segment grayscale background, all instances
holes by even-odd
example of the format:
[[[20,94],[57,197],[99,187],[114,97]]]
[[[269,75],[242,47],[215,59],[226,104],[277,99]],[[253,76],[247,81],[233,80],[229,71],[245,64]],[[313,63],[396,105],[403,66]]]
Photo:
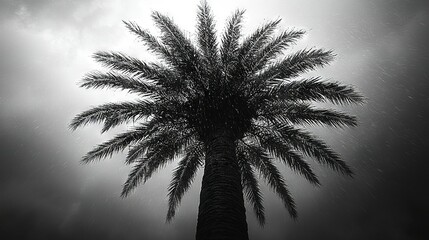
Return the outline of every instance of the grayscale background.
[[[95,145],[126,129],[123,125],[117,130],[100,135],[100,126],[91,125],[73,132],[67,126],[75,114],[101,103],[127,99],[131,97],[119,91],[80,89],[77,84],[86,72],[102,68],[92,60],[91,54],[99,50],[115,50],[146,59],[152,59],[135,37],[126,30],[121,20],[131,20],[148,29],[156,31],[150,18],[151,11],[158,10],[171,16],[190,36],[194,36],[198,1],[136,0],[92,0],[88,1],[46,0],[0,0],[0,239],[192,239],[195,233],[201,173],[182,202],[175,220],[169,224],[165,223],[167,208],[167,188],[174,164],[166,167],[128,198],[120,199],[121,187],[131,167],[123,165],[124,155],[118,154],[109,159],[87,165],[79,164],[80,158]],[[364,106],[342,107],[347,111],[359,117],[359,127],[342,130],[312,127],[312,131],[328,142],[356,171],[354,179],[345,178],[326,168],[314,166],[322,181],[322,188],[314,188],[302,178],[286,169],[281,169],[298,204],[299,221],[292,221],[278,198],[264,186],[267,225],[263,228],[258,226],[252,211],[247,209],[250,239],[429,239],[428,175],[429,167],[429,1],[408,0],[329,0],[325,1],[289,0],[238,1],[212,0],[210,4],[216,18],[218,33],[223,31],[227,17],[237,8],[246,9],[244,33],[248,33],[269,19],[283,18],[281,29],[290,27],[306,29],[309,34],[288,52],[312,46],[335,50],[336,60],[326,68],[310,73],[353,85],[369,99]]]

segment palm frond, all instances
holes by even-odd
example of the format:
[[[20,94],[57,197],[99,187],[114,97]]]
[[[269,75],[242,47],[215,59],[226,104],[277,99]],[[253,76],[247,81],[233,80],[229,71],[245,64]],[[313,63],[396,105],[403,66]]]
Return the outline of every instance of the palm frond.
[[[163,136],[153,143],[153,145],[148,148],[145,156],[139,161],[134,165],[133,171],[129,174],[128,178],[125,183],[122,191],[121,196],[125,197],[129,195],[135,187],[143,181],[143,183],[147,181],[152,175],[156,171],[160,168],[164,166],[170,161],[180,154],[182,149],[189,141],[192,135],[189,132],[185,133],[181,133],[171,130],[169,136],[163,134]]]
[[[246,154],[244,149],[237,147],[237,158],[240,169],[243,189],[247,200],[252,204],[255,214],[260,225],[263,226],[265,223],[265,218],[264,207],[262,203],[263,201],[259,186],[258,181],[255,175],[255,173]]]
[[[146,172],[148,167],[147,164],[147,159],[145,158],[141,158],[133,167],[133,168],[129,174],[127,179],[125,183],[124,184],[121,194],[122,197],[126,197],[130,194],[132,190],[138,186],[142,181],[145,173]]]
[[[359,104],[364,102],[364,97],[357,92],[350,86],[344,85],[337,82],[330,82],[324,81],[317,77],[315,78],[286,82],[282,82],[274,84],[269,94],[270,96],[274,96],[279,99],[284,99],[292,101],[298,101],[296,100],[307,101],[309,100],[314,101],[324,101],[328,100],[336,104],[348,104],[355,103]]]
[[[139,26],[136,23],[123,21],[129,31],[137,35],[144,43],[148,48],[151,51],[159,56],[168,63],[174,66],[177,66],[177,61],[173,54],[162,44],[158,41],[156,37],[151,34],[146,30],[143,29]]]
[[[110,103],[104,104],[90,109],[79,114],[74,118],[70,124],[70,129],[75,130],[79,127],[91,123],[104,123],[104,128],[103,126],[102,133],[122,123],[132,120],[134,121],[143,117],[146,117],[153,113],[154,106],[156,105],[152,102],[141,100],[137,102]]]
[[[111,157],[113,153],[117,152],[122,151],[128,146],[133,143],[140,140],[145,137],[147,133],[147,128],[145,124],[128,131],[120,134],[114,137],[114,138],[96,146],[94,149],[89,152],[82,158],[82,162],[87,163],[95,160],[104,158]]]
[[[130,148],[130,149],[127,154],[125,161],[126,164],[130,164],[136,162],[136,160],[137,160],[143,157],[147,152],[148,144],[147,140],[143,140],[141,141],[140,141]]]
[[[165,89],[166,93],[165,93],[167,97],[173,92],[173,93],[181,95],[185,95],[187,96],[192,95],[192,89],[189,89],[188,85],[188,81],[180,76],[180,73],[174,70],[173,70],[161,65],[153,64],[153,67],[157,73],[157,80],[156,84],[161,86]]]
[[[240,61],[248,68],[248,62],[252,62],[251,60],[255,54],[263,49],[263,47],[270,39],[271,34],[272,34],[277,26],[281,22],[281,19],[269,22],[260,27],[252,34],[244,40],[239,49]]]
[[[264,46],[256,55],[253,61],[252,68],[251,72],[253,73],[260,70],[264,68],[269,61],[275,59],[279,53],[283,53],[281,52],[299,39],[305,34],[305,30],[289,30],[283,32],[278,36]]]
[[[260,116],[272,122],[275,121],[283,123],[296,124],[313,124],[320,125],[324,124],[335,127],[355,126],[357,125],[357,121],[356,117],[348,114],[331,109],[317,109],[313,107],[309,104],[301,103],[296,103],[288,101],[273,101],[263,107],[260,111]]]
[[[123,21],[124,23],[129,30],[136,35],[147,45],[150,50],[159,56],[163,60],[186,78],[193,76],[197,79],[199,75],[198,63],[198,53],[191,43],[174,23],[171,19],[157,12],[153,12],[152,17],[162,33],[161,39],[164,43],[159,42],[158,39],[147,31],[143,29],[135,23]],[[176,75],[173,81],[169,82],[181,83]],[[203,84],[197,81],[201,89]],[[184,86],[182,83],[178,85]],[[196,72],[198,76],[195,77]],[[187,88],[182,88],[183,90]]]
[[[112,52],[100,51],[93,55],[94,59],[102,64],[106,67],[119,71],[125,74],[128,74],[134,77],[143,78],[147,79],[154,80],[158,78],[158,72],[145,62],[118,52]]]
[[[148,149],[156,149],[160,145],[165,143],[177,141],[177,142],[181,141],[180,137],[178,133],[188,134],[190,131],[186,124],[167,122],[163,121],[164,119],[156,118],[158,119],[152,119],[147,125],[147,133],[146,137],[134,145],[128,152],[125,162],[126,164],[130,164],[134,162],[139,158],[143,157],[144,154],[147,153]],[[173,138],[176,137],[176,139]]]
[[[334,54],[329,49],[328,51],[321,49],[305,49],[299,51],[274,64],[257,76],[258,81],[266,82],[276,79],[288,79],[296,77],[303,73],[313,70],[317,67],[322,67],[324,66],[333,60]]]
[[[327,145],[322,141],[318,139],[306,131],[295,128],[291,126],[280,124],[275,124],[275,128],[272,130],[278,131],[285,140],[291,145],[295,148],[301,151],[307,155],[315,158],[315,160],[321,164],[327,165],[334,170],[340,172],[345,175],[352,176],[353,172],[350,168],[344,161],[340,159],[340,156],[336,153]]]
[[[94,54],[95,60],[101,63],[106,67],[120,72],[124,74],[129,75],[140,80],[149,80],[155,84],[164,87],[166,91],[173,91],[181,93],[185,92],[188,90],[186,86],[186,81],[182,80],[177,72],[172,70],[165,66],[161,64],[153,63],[147,63],[135,58],[126,55],[121,53],[115,52],[109,52],[101,51]]]
[[[297,213],[295,203],[287,187],[284,179],[275,165],[271,161],[265,151],[261,148],[254,145],[244,144],[246,143],[241,142],[243,148],[245,148],[249,158],[251,164],[260,171],[261,174],[265,179],[270,187],[278,194],[292,218],[296,219]]]
[[[204,57],[207,62],[207,66],[209,66],[209,72],[211,72],[218,69],[219,57],[218,55],[216,34],[214,20],[212,15],[211,10],[206,1],[202,1],[199,7],[198,16],[197,35],[198,33],[198,43]]]
[[[304,177],[311,183],[317,186],[321,185],[317,177],[314,173],[310,166],[303,158],[300,154],[294,151],[289,147],[287,142],[284,141],[278,136],[269,131],[263,131],[262,132],[260,128],[259,131],[252,132],[257,136],[261,146],[263,148],[289,166],[290,168]]]
[[[239,39],[241,35],[241,24],[244,12],[244,11],[240,10],[236,10],[236,11],[229,20],[227,24],[227,27],[222,37],[220,51],[222,63],[228,73],[229,66],[231,61],[236,58],[237,51],[239,46]]]
[[[110,88],[115,88],[128,91],[132,93],[136,93],[146,95],[154,94],[156,92],[156,88],[152,85],[145,82],[126,75],[114,72],[100,73],[102,72],[93,72],[88,74],[84,77],[80,86],[88,89],[91,88],[97,89]]]
[[[173,171],[173,177],[168,188],[169,207],[166,219],[169,222],[175,217],[176,209],[179,205],[184,194],[188,190],[192,183],[198,169],[203,163],[202,159],[204,155],[203,148],[201,142],[195,142],[186,148],[186,154],[179,163],[177,168]]]
[[[161,39],[163,43],[177,60],[177,70],[182,72],[183,75],[191,78],[198,87],[202,90],[206,89],[206,84],[201,77],[200,60],[200,55],[191,42],[170,18],[156,11],[152,13],[152,17],[155,23],[161,31]]]

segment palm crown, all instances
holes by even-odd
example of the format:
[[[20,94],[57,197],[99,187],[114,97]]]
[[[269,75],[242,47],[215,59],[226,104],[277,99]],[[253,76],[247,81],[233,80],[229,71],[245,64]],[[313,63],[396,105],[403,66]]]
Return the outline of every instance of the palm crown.
[[[103,123],[103,132],[124,123],[137,122],[137,126],[97,146],[83,157],[83,163],[110,156],[116,152],[129,149],[125,162],[134,166],[123,188],[122,196],[126,196],[140,183],[147,181],[155,171],[179,156],[180,160],[168,188],[169,205],[167,220],[172,219],[183,195],[190,186],[198,169],[203,166],[208,141],[220,131],[227,131],[232,135],[241,177],[241,184],[245,196],[252,206],[261,225],[265,220],[261,194],[257,179],[257,172],[279,196],[292,217],[297,217],[295,205],[284,179],[273,160],[279,160],[301,175],[314,185],[319,185],[319,181],[304,157],[309,156],[318,162],[346,175],[352,175],[352,171],[329,146],[308,132],[294,125],[317,124],[338,127],[357,125],[355,117],[332,109],[317,109],[311,103],[328,101],[337,104],[361,103],[364,99],[351,87],[335,82],[327,82],[318,77],[298,80],[299,75],[329,63],[334,57],[332,51],[320,49],[305,49],[286,56],[283,51],[304,35],[302,30],[286,30],[273,36],[281,20],[271,21],[261,26],[248,37],[241,38],[241,23],[244,11],[236,11],[228,21],[220,42],[217,41],[213,17],[207,3],[199,6],[196,45],[175,24],[170,18],[158,12],[153,12],[152,17],[161,33],[156,37],[132,22],[124,22],[129,31],[135,34],[160,61],[150,63],[116,52],[98,52],[94,54],[94,59],[109,68],[109,72],[92,72],[84,77],[81,86],[87,88],[116,88],[143,96],[139,101],[105,104],[85,111],[74,118],[70,125],[72,129],[91,123]]]

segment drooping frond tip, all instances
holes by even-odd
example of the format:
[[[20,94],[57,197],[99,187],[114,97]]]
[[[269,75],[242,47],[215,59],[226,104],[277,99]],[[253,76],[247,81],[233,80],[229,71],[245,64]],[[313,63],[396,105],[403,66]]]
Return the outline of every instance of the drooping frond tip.
[[[128,196],[137,185],[142,182],[144,183],[159,169],[163,167],[168,163],[172,161],[183,152],[183,148],[192,141],[193,137],[192,133],[184,129],[174,127],[170,125],[169,127],[156,131],[158,134],[151,134],[140,141],[146,141],[146,145],[142,147],[147,148],[144,156],[140,157],[138,161],[131,161],[135,163],[134,168],[124,185],[122,195],[124,197]],[[128,159],[127,161],[132,162]]]
[[[264,210],[262,194],[259,187],[258,181],[252,166],[251,165],[248,155],[241,148],[237,148],[237,157],[241,173],[242,185],[244,194],[247,200],[253,205],[253,209],[257,219],[260,225],[264,227],[265,221],[265,210]]]
[[[198,169],[203,163],[202,158],[204,155],[201,144],[196,142],[187,148],[186,154],[179,163],[177,168],[173,171],[173,177],[168,188],[169,205],[167,214],[166,221],[169,222],[175,217],[176,209],[179,205],[184,194],[190,187],[192,183]]]
[[[257,169],[268,184],[277,194],[281,199],[285,207],[288,211],[291,217],[295,219],[297,218],[297,214],[295,202],[290,193],[283,177],[278,169],[272,162],[263,148],[256,145],[245,144],[240,145],[247,151],[248,157],[249,162]]]

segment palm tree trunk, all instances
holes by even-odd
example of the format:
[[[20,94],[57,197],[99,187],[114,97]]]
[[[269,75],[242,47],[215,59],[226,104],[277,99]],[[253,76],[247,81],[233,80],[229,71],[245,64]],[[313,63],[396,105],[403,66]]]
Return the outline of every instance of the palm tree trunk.
[[[223,239],[248,240],[247,226],[240,174],[235,152],[235,146],[234,139],[231,134],[226,131],[219,131],[206,141],[206,155],[204,173],[201,190],[196,237],[197,240]]]

